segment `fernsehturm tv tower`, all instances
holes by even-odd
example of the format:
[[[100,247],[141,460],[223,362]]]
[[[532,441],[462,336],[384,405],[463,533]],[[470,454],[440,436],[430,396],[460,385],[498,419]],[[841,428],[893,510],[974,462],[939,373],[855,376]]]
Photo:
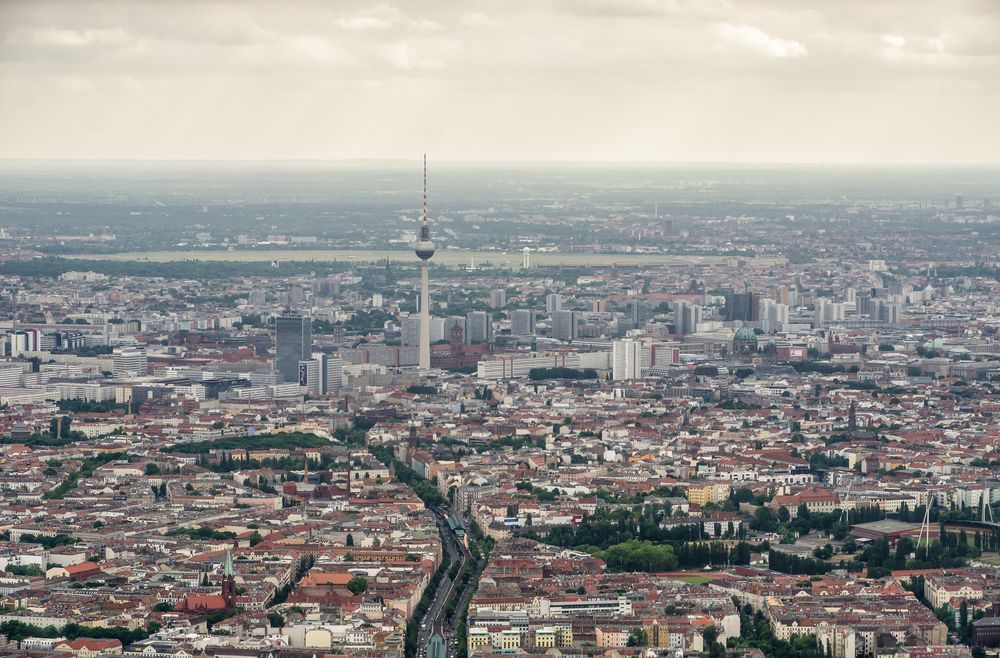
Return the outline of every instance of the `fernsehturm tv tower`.
[[[421,260],[421,294],[419,324],[419,351],[418,365],[421,370],[430,369],[430,344],[429,259],[434,255],[435,249],[434,245],[430,238],[427,211],[427,176],[426,153],[423,162],[423,207],[419,237],[414,246],[415,253]]]

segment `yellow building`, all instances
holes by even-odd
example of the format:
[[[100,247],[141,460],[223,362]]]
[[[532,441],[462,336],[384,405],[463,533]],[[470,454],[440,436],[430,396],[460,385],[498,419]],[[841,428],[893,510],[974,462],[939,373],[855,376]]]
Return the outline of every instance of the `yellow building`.
[[[535,630],[534,644],[536,648],[554,648],[556,645],[556,630],[550,627],[544,627]]]
[[[731,493],[731,486],[726,483],[714,483],[716,484],[694,485],[687,488],[687,498],[690,503],[703,506],[709,503],[721,503],[728,499]]]
[[[670,646],[670,636],[669,629],[665,626],[654,623],[653,625],[644,627],[644,630],[647,634],[649,646],[657,648],[666,648]]]
[[[475,627],[468,630],[467,644],[469,653],[472,653],[476,649],[490,646],[490,638],[487,629],[480,627]]]
[[[521,637],[520,632],[513,630],[505,630],[500,633],[499,640],[496,645],[499,650],[503,652],[512,652],[520,648],[521,644]]]

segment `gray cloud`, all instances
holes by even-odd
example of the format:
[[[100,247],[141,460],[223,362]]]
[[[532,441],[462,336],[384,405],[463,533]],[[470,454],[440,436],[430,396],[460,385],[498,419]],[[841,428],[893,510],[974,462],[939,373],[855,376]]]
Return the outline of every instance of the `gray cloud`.
[[[834,3],[791,0],[395,0],[377,2],[302,0],[277,3],[260,0],[7,0],[0,3],[0,135],[4,157],[286,158],[410,157],[425,150],[442,159],[740,161],[997,162],[1000,130],[991,116],[1000,98],[1000,3],[983,0],[841,0]]]

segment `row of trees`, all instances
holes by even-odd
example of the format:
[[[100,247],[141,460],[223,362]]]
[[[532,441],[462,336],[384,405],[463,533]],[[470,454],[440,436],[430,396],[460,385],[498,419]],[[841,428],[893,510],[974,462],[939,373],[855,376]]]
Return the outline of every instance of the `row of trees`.
[[[62,533],[52,536],[38,535],[27,533],[23,533],[20,537],[19,541],[23,543],[32,543],[42,545],[46,550],[50,550],[55,547],[72,545],[80,541],[71,536]],[[0,535],[0,539],[6,541],[10,541],[10,533],[6,532]]]
[[[661,527],[660,523],[669,516],[667,506],[647,505],[609,510],[599,509],[594,514],[586,516],[578,526],[565,525],[552,527],[544,538],[545,543],[571,548],[585,545],[605,549],[612,545],[632,540],[657,542],[698,542],[724,536],[737,537],[742,533],[732,524],[719,522],[718,534],[706,532],[701,520],[694,520],[689,524],[667,528]]]
[[[792,536],[803,535],[815,530],[830,534],[836,539],[841,540],[847,536],[851,524],[863,523],[885,519],[885,513],[877,507],[871,506],[859,507],[846,514],[840,510],[823,513],[810,512],[805,505],[800,505],[796,512],[796,516],[793,520],[787,508],[780,508],[776,519],[767,508],[761,507],[756,510],[750,522],[750,528],[762,532],[769,532]]]
[[[107,413],[127,410],[128,405],[125,403],[117,403],[113,401],[92,401],[79,398],[60,400],[56,402],[58,409],[63,412],[80,414],[85,413]]]
[[[966,556],[978,555],[979,551],[969,544],[968,539],[963,530],[960,534],[943,532],[940,540],[931,541],[930,545],[922,544],[918,546],[910,537],[903,537],[896,541],[895,550],[891,550],[887,541],[883,539],[871,543],[859,557],[859,562],[864,564],[870,577],[876,578],[886,576],[893,570],[912,569],[952,568],[966,565]]]
[[[185,535],[192,539],[199,540],[229,541],[235,539],[236,534],[228,531],[219,531],[203,526],[195,528],[186,527],[182,528],[174,528],[166,533],[167,536],[178,536]]]
[[[533,381],[539,381],[551,379],[565,379],[574,380],[595,379],[599,378],[596,370],[592,368],[579,369],[563,367],[553,367],[551,368],[532,368],[529,372],[529,378]]]
[[[372,446],[369,451],[382,463],[392,468],[396,479],[411,487],[427,506],[439,506],[445,503],[444,497],[440,493],[435,485],[420,476],[416,471],[394,458],[392,447],[388,446]]]
[[[70,623],[60,628],[53,626],[41,627],[17,621],[7,621],[0,624],[0,634],[6,635],[10,641],[19,642],[29,637],[54,638],[64,637],[70,640],[74,640],[78,638],[117,639],[125,646],[146,639],[150,633],[141,628],[133,630],[123,627],[86,627],[76,623]]]
[[[190,454],[206,454],[214,450],[251,450],[313,448],[331,445],[329,440],[311,433],[299,432],[264,434],[253,436],[233,438],[227,438],[179,444],[160,449],[164,452]]]
[[[803,557],[778,551],[771,549],[768,554],[769,556],[769,566],[772,570],[788,574],[821,575],[830,571],[832,567],[826,562],[822,560],[807,557]]]

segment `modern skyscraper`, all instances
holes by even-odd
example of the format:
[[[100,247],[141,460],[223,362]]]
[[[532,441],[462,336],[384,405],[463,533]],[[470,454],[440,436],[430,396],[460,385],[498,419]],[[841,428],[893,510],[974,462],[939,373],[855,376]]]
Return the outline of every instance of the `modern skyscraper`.
[[[702,306],[688,302],[683,301],[679,301],[674,303],[675,323],[675,329],[677,333],[686,335],[696,333],[698,329],[698,325],[702,320]]]
[[[491,309],[500,309],[506,306],[506,290],[501,288],[499,289],[491,289],[489,295],[489,304]]]
[[[789,323],[789,308],[786,304],[778,303],[768,299],[764,299],[761,303],[760,321],[762,330],[766,333],[779,332],[783,331],[785,326]]]
[[[311,358],[299,362],[298,382],[300,387],[304,387],[309,395],[320,395],[323,393],[322,386],[321,361],[316,358]]]
[[[826,298],[817,298],[814,305],[815,313],[814,327],[822,327],[832,322],[837,322],[845,320],[845,304],[842,302],[834,302]]]
[[[299,379],[299,362],[310,359],[312,352],[311,318],[295,315],[283,315],[275,317],[275,356],[276,368],[284,383],[297,383]]]
[[[482,311],[473,311],[467,314],[465,326],[466,326],[465,341],[467,344],[480,343],[488,343],[492,338],[492,319],[489,313]]]
[[[557,293],[551,293],[546,296],[546,312],[551,313],[561,310],[562,300],[561,295]]]
[[[612,346],[612,379],[617,380],[627,380],[642,378],[643,345],[639,341],[631,340],[615,340]]]
[[[419,316],[407,316],[400,319],[401,331],[401,344],[408,346],[418,346],[420,343],[420,325],[421,321]]]
[[[568,310],[557,310],[552,312],[552,336],[557,339],[570,341],[577,337],[578,313]]]
[[[631,318],[632,324],[634,328],[640,328],[645,327],[648,319],[649,313],[648,303],[642,299],[633,299],[630,304]]]
[[[429,273],[429,260],[434,254],[435,248],[430,236],[427,213],[427,178],[426,153],[423,160],[423,208],[419,238],[414,246],[415,255],[420,259],[421,283],[420,324],[420,336],[418,362],[418,368],[425,370],[430,368],[430,326]]]
[[[511,312],[511,334],[521,336],[531,335],[535,333],[536,319],[536,314],[535,310],[519,309]]]
[[[319,364],[320,392],[325,395],[338,392],[342,387],[343,360],[339,353],[317,353],[312,356]]]
[[[725,306],[724,310],[725,316],[728,321],[736,321],[751,322],[759,320],[760,294],[749,291],[742,293],[731,292],[726,294],[725,299]]]

